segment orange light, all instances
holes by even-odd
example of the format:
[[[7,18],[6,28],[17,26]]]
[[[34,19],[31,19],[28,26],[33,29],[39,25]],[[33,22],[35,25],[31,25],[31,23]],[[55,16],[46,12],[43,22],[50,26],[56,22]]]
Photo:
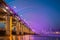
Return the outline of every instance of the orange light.
[[[6,12],[8,12],[4,9],[3,7],[3,11]]]
[[[10,40],[12,40],[12,16],[10,16]]]

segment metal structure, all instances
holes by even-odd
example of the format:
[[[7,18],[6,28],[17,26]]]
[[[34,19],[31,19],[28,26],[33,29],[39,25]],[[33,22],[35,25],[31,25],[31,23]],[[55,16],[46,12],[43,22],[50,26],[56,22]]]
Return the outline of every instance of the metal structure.
[[[20,37],[21,35],[34,35],[36,33],[34,32],[29,28],[28,28],[26,24],[14,11],[2,0],[0,0],[0,22],[5,24],[5,27],[4,28],[0,28],[0,40],[21,40]],[[17,37],[18,35],[19,37]],[[3,36],[3,34],[4,34],[4,35]]]

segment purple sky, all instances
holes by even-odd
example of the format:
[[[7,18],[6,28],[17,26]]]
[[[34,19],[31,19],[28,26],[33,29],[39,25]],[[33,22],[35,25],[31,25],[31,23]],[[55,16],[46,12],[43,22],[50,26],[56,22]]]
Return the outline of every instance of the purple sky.
[[[60,29],[60,4],[59,6],[60,2],[57,0],[55,1],[51,0],[47,1],[49,0],[42,0],[44,1],[38,0],[12,0],[14,1],[10,0],[8,1],[6,0],[6,4],[7,2],[9,6],[13,9],[14,9],[14,11],[20,15],[23,20],[25,20],[25,21],[29,26],[32,30],[38,33],[43,32],[52,31],[52,29],[57,30],[55,29]]]

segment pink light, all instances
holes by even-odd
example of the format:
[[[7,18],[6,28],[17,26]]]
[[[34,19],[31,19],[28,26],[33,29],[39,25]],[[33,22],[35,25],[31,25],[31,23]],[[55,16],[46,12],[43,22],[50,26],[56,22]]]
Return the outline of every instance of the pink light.
[[[9,9],[7,6],[6,9]]]
[[[60,32],[55,32],[56,34],[60,34]]]

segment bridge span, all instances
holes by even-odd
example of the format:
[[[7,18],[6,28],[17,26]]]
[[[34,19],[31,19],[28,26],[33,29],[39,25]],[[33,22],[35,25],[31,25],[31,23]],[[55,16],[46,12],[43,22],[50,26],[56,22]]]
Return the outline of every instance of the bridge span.
[[[21,19],[19,15],[12,10],[3,0],[0,0],[0,24],[3,24],[4,26],[5,27],[1,27],[3,25],[0,25],[0,36],[0,40],[22,40],[22,36],[25,35],[35,35],[36,33],[31,30],[25,22]],[[28,38],[30,37],[28,36],[24,38],[27,40],[29,40],[25,38],[29,37]]]

